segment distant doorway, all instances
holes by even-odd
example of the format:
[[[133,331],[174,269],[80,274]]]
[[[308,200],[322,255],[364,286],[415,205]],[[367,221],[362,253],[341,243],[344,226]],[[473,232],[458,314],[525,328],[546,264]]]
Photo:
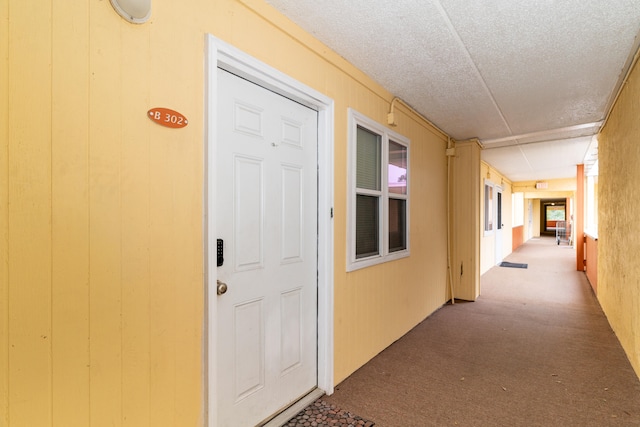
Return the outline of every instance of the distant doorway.
[[[541,227],[540,225],[541,234],[548,235],[555,235],[558,221],[567,221],[566,204],[566,199],[547,199],[545,200],[541,200]]]

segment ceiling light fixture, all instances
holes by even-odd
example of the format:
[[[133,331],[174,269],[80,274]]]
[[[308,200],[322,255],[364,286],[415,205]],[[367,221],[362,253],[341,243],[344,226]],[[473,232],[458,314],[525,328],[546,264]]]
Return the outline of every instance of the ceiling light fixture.
[[[151,0],[110,0],[111,4],[118,14],[126,20],[132,23],[141,24],[145,22],[149,19],[151,12]]]

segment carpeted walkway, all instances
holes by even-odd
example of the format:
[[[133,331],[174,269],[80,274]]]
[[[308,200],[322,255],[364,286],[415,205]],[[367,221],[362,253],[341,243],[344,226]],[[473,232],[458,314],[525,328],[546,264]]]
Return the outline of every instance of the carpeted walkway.
[[[457,302],[443,307],[340,384],[332,396],[325,396],[323,400],[374,422],[376,427],[473,426],[640,426],[640,383],[600,308],[584,274],[575,271],[575,251],[570,247],[557,245],[552,237],[527,242],[506,260],[529,265],[527,269],[494,267],[481,278],[481,297],[475,302]]]

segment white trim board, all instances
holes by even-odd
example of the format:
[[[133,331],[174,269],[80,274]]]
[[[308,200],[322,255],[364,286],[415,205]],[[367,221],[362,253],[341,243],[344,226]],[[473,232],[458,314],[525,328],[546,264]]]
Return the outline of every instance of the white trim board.
[[[317,387],[328,395],[333,393],[333,369],[334,363],[333,340],[333,314],[334,298],[333,277],[334,265],[333,220],[332,216],[334,179],[334,104],[333,100],[221,40],[211,35],[206,35],[205,144],[204,226],[205,240],[205,280],[207,300],[205,322],[205,358],[206,385],[205,395],[209,426],[214,427],[217,401],[216,391],[217,365],[215,346],[216,338],[216,328],[210,327],[209,319],[216,319],[216,244],[215,240],[216,230],[215,208],[216,190],[215,174],[210,172],[210,165],[215,165],[216,151],[217,93],[217,68],[222,68],[277,93],[318,111],[318,340],[317,344],[318,358],[318,370]]]

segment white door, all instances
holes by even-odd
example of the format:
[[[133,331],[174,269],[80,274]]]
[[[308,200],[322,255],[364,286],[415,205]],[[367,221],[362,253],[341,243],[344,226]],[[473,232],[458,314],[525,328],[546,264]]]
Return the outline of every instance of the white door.
[[[530,199],[528,199],[528,231],[527,235],[524,240],[526,241],[527,240],[533,237],[533,201]]]
[[[503,260],[502,227],[503,229],[502,206],[502,189],[496,186],[495,201],[495,210],[494,208],[495,216],[496,231],[495,234],[495,263],[496,265],[500,264]]]
[[[316,387],[317,379],[317,112],[218,68],[218,126],[216,162],[217,192],[216,200],[217,238],[222,239],[224,262],[217,269],[218,280],[227,286],[226,292],[217,296],[217,425],[221,427],[254,426],[280,411]]]

